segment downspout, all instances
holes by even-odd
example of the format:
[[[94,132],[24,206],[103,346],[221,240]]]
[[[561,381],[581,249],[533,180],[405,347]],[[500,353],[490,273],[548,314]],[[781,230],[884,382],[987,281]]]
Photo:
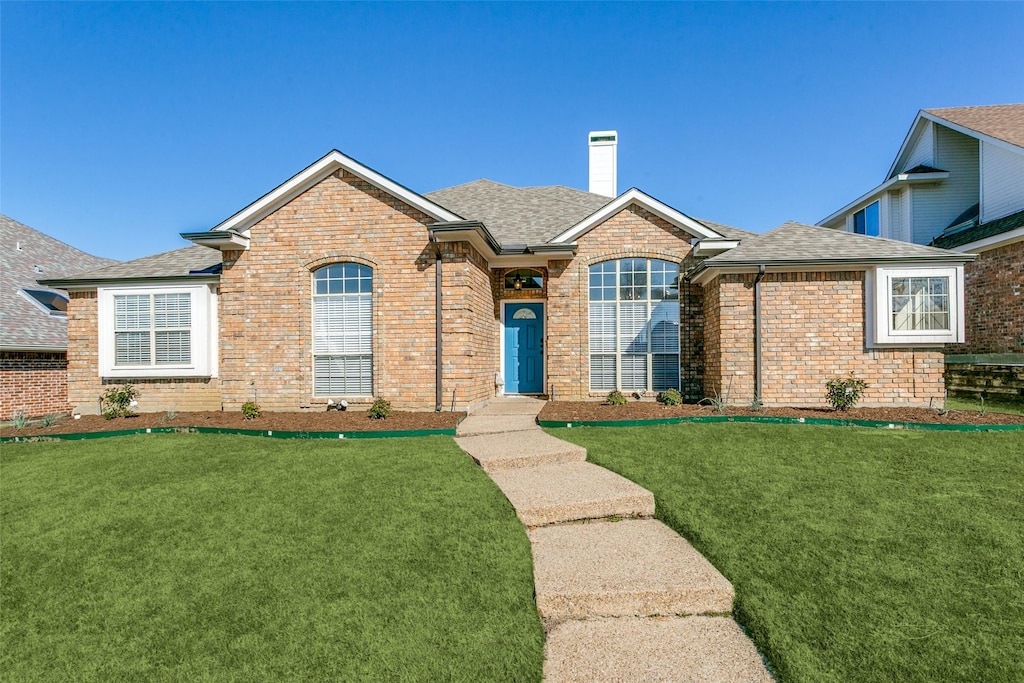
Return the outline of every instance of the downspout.
[[[754,363],[755,385],[755,397],[757,401],[763,401],[762,380],[762,345],[761,322],[761,299],[760,284],[765,274],[765,265],[759,265],[757,274],[753,282],[754,296]]]
[[[443,391],[442,380],[443,376],[442,333],[442,253],[441,248],[432,230],[429,239],[436,249],[435,272],[435,369],[435,412],[441,412],[443,405]]]

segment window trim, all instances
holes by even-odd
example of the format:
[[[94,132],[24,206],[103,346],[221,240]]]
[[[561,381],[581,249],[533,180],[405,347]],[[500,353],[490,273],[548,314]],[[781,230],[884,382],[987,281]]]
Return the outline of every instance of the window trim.
[[[147,286],[106,288],[102,287],[97,290],[98,354],[98,373],[101,378],[159,378],[182,377],[216,377],[217,319],[216,295],[209,284],[175,286]],[[130,295],[151,295],[156,294],[190,294],[190,362],[185,364],[116,365],[115,296]]]
[[[964,301],[964,268],[960,265],[943,267],[938,266],[920,267],[878,267],[869,272],[866,281],[866,295],[867,343],[869,347],[902,346],[940,346],[951,343],[961,343],[965,340]],[[892,329],[892,312],[891,279],[908,277],[948,277],[949,328],[945,330],[904,330],[896,331]]]

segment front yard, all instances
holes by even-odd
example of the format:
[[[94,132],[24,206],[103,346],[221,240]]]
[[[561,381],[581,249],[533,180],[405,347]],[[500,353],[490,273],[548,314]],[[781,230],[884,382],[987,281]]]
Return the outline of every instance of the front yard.
[[[448,437],[325,443],[191,434],[139,436],[71,443],[2,445],[0,513],[0,678],[7,681],[64,680],[540,680],[543,634],[535,608],[529,542],[510,505],[486,476]]]
[[[689,539],[733,583],[736,590],[736,612],[781,682],[872,681],[1024,681],[1024,438],[1021,433],[944,433],[848,428],[741,424],[689,425],[649,427],[551,429],[550,434],[587,447],[589,460],[614,470],[654,492],[658,517]]]

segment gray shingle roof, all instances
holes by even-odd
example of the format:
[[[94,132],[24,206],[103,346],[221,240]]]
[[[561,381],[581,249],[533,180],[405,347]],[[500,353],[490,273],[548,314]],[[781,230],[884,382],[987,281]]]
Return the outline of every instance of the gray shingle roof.
[[[941,235],[932,240],[932,246],[949,249],[1024,227],[1024,210],[1022,210],[992,221]]]
[[[924,110],[929,114],[956,124],[1024,148],[1024,104],[1006,104],[1002,105],[974,106]]]
[[[476,181],[424,194],[429,199],[469,220],[481,221],[500,244],[542,244],[594,212],[609,202],[610,198],[562,186],[547,186],[520,188],[482,179]]]
[[[768,232],[751,237],[741,243],[738,247],[708,259],[704,262],[706,267],[719,266],[773,264],[828,264],[845,261],[854,262],[942,260],[967,261],[963,254],[905,242],[855,234],[837,230],[788,222]]]
[[[20,294],[21,289],[30,289],[61,293],[66,296],[66,291],[38,284],[38,279],[63,277],[82,270],[110,265],[116,261],[90,255],[8,217],[0,214],[0,314],[0,349],[29,349],[33,348],[64,349],[67,343],[66,317],[50,315]]]
[[[194,271],[200,271],[210,269],[222,263],[222,255],[220,251],[205,246],[193,245],[187,247],[76,274],[63,280],[83,282],[123,279],[177,278],[192,275]]]

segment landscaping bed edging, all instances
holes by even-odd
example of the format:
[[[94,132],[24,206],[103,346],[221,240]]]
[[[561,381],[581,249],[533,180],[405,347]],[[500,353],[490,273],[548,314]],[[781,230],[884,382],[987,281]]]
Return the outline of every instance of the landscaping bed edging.
[[[823,426],[852,426],[895,429],[909,429],[971,432],[1024,430],[1024,425],[1016,424],[962,424],[876,421],[869,420],[760,416],[738,416],[719,415],[715,416],[680,416],[667,418],[616,420],[582,421],[565,421],[537,420],[540,426],[546,428],[649,426],[689,423],[729,423],[800,424]]]

